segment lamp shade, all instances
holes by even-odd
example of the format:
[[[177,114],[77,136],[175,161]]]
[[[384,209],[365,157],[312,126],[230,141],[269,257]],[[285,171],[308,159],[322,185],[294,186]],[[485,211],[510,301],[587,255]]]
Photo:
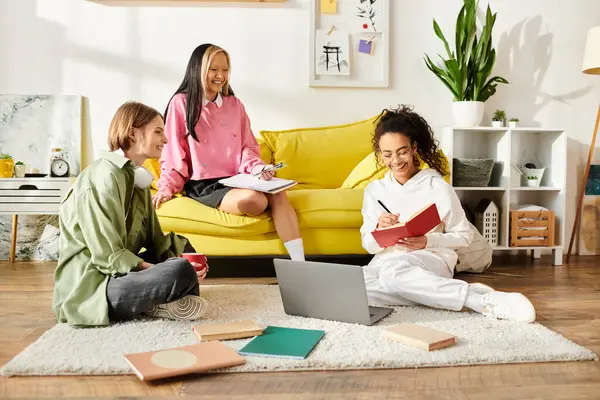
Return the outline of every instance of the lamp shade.
[[[588,31],[583,63],[583,73],[590,74],[595,74],[600,75],[600,26],[592,28]]]

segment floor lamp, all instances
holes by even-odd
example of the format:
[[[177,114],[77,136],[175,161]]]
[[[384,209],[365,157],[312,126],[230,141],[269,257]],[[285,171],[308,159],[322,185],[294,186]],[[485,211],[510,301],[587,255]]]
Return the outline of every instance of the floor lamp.
[[[599,106],[590,148],[587,163],[579,192],[577,210],[566,258],[566,264],[568,264],[571,255],[573,243],[576,235],[579,231],[583,200],[585,193],[585,189],[588,177],[600,121],[600,106]],[[600,75],[600,26],[591,28],[588,32],[583,64],[583,73],[588,74]]]

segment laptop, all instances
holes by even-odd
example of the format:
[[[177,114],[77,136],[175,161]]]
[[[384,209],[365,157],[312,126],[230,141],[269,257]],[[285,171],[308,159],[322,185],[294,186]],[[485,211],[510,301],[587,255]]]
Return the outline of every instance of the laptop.
[[[362,267],[353,265],[305,261],[296,261],[285,259],[274,259],[274,265],[285,313],[289,315],[299,316],[366,325],[372,325],[392,312],[393,308],[369,306],[363,274]]]

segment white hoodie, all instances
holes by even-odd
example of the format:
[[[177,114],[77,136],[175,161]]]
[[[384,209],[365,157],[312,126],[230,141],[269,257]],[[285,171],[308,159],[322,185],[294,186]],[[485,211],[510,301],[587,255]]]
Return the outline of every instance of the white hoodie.
[[[423,169],[403,185],[397,182],[389,170],[382,179],[371,182],[365,189],[362,211],[363,217],[363,224],[361,228],[362,247],[371,254],[376,254],[372,262],[376,261],[387,254],[411,251],[404,246],[399,244],[386,249],[379,247],[371,233],[377,226],[379,217],[384,210],[377,200],[381,201],[392,213],[399,214],[399,222],[404,222],[409,217],[420,210],[429,203],[435,203],[437,207],[442,223],[425,235],[427,239],[426,250],[433,252],[442,258],[450,268],[454,268],[457,263],[456,249],[470,246],[474,236],[474,232],[471,225],[467,219],[459,199],[452,187],[444,181],[441,175],[435,169]]]

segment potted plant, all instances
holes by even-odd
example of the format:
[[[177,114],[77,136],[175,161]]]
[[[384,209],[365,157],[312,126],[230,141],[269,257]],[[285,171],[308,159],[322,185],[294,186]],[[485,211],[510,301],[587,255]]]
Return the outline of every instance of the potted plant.
[[[19,161],[15,163],[14,169],[14,173],[16,178],[24,178],[25,176],[26,170],[26,166],[23,161]]]
[[[527,176],[527,186],[532,187],[538,187],[539,185],[539,180],[537,176],[533,176],[529,175],[531,176]]]
[[[514,129],[515,128],[517,127],[517,123],[520,121],[519,118],[511,118],[509,121],[509,127]]]
[[[455,49],[452,51],[441,29],[434,18],[433,26],[436,36],[443,42],[447,55],[447,60],[440,56],[443,65],[438,66],[425,54],[425,64],[442,82],[452,93],[454,100],[452,108],[454,124],[458,126],[470,127],[479,125],[483,117],[484,107],[484,102],[496,92],[496,88],[499,83],[508,83],[507,79],[497,76],[490,78],[497,54],[492,46],[492,31],[496,18],[488,4],[485,24],[478,35],[476,23],[476,13],[478,5],[478,0],[463,0],[464,3],[457,17],[455,37],[456,37]]]
[[[506,118],[506,114],[505,111],[499,109],[494,112],[494,113],[492,117],[492,126],[495,128],[500,128],[504,126],[504,122]]]
[[[6,153],[0,153],[0,178],[12,178],[13,174],[14,162],[12,156]]]

